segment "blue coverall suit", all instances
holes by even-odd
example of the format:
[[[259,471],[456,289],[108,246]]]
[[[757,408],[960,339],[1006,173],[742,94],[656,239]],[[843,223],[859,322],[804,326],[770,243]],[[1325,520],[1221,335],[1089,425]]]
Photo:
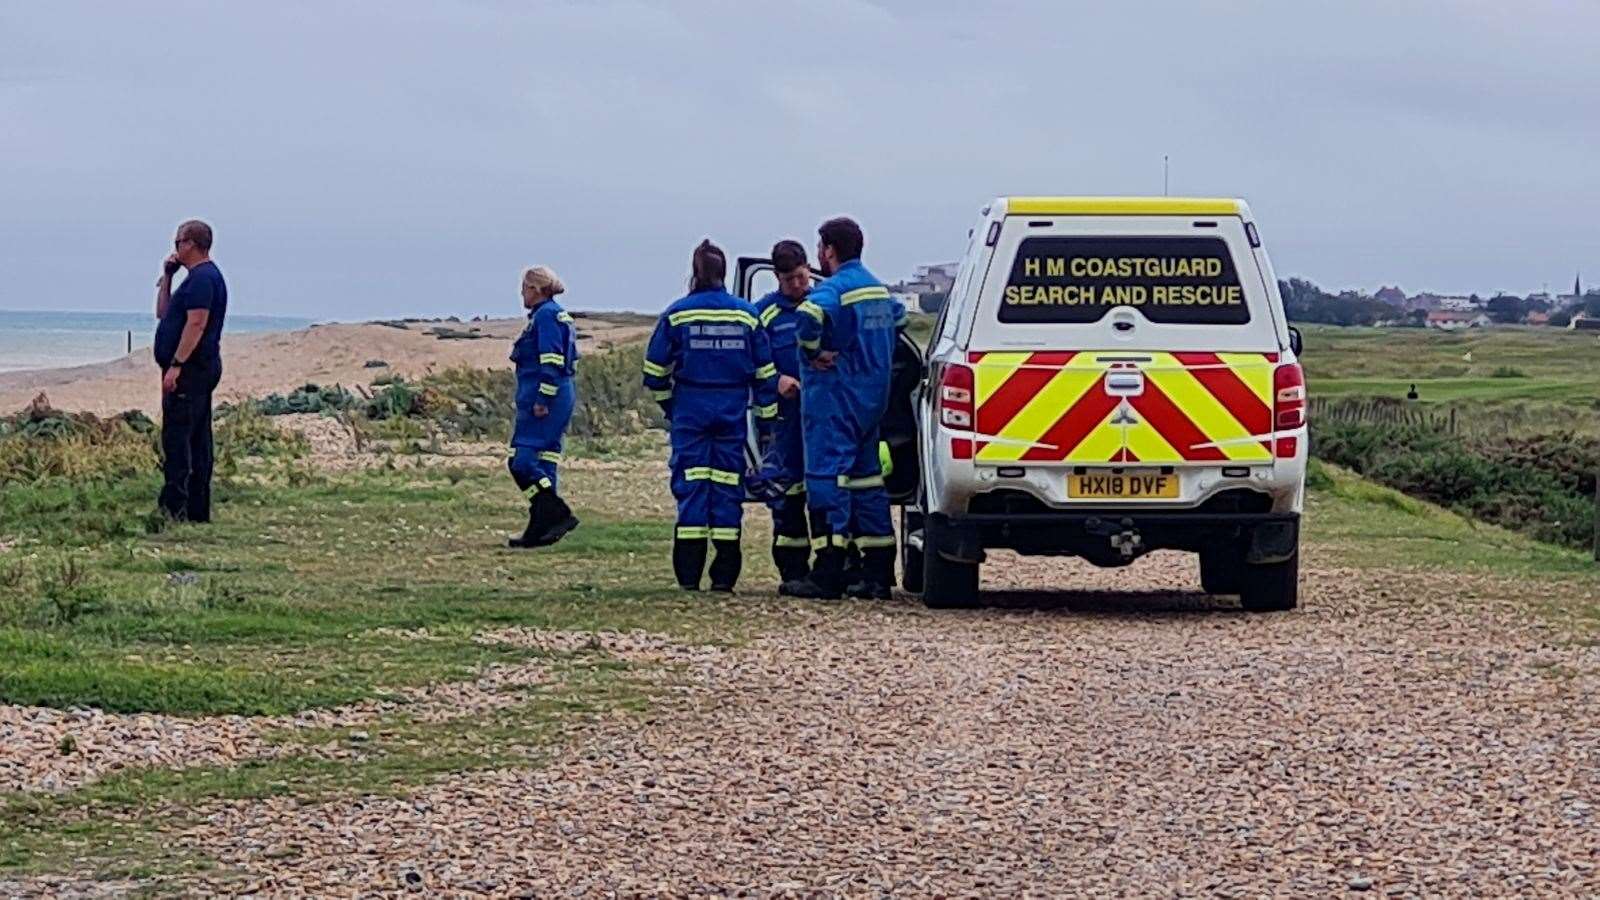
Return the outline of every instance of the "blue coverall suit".
[[[660,318],[646,351],[643,381],[670,421],[672,489],[678,510],[672,562],[680,587],[698,589],[705,564],[708,537],[717,552],[709,571],[712,589],[732,590],[742,564],[739,547],[748,410],[753,390],[759,428],[765,433],[777,416],[776,369],[754,308],[747,302],[719,289],[694,292],[670,305]]]
[[[510,358],[516,370],[516,411],[508,466],[514,479],[530,503],[530,526],[520,541],[531,541],[545,530],[570,518],[570,511],[558,495],[558,466],[562,457],[563,438],[576,405],[573,379],[577,357],[574,320],[555,300],[545,300],[531,310],[528,325],[515,342]],[[532,408],[541,403],[548,411],[544,417],[535,416]],[[535,545],[514,541],[517,546]]]
[[[772,556],[782,581],[791,581],[805,577],[809,573],[810,539],[807,516],[801,398],[778,398],[778,415],[770,442],[764,453],[759,478],[785,490],[784,495],[770,502],[773,518]],[[799,311],[800,301],[790,299],[780,291],[773,291],[755,304],[758,318],[770,344],[773,361],[780,375],[800,379],[801,359],[798,332],[804,314]]]
[[[800,346],[805,359],[829,351],[836,354],[832,368],[820,369],[807,365],[802,370],[803,434],[808,502],[813,514],[813,546],[818,552],[812,583],[826,594],[838,594],[847,546],[860,549],[868,590],[884,596],[892,583],[895,540],[879,453],[879,425],[888,405],[896,332],[905,322],[905,310],[859,260],[850,260],[812,290],[801,305]]]

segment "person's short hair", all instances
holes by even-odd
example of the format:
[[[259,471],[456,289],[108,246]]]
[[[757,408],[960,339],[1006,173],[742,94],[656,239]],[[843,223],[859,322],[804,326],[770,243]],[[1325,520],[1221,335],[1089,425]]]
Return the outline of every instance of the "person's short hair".
[[[837,217],[824,222],[818,230],[822,245],[833,247],[840,261],[844,262],[860,259],[864,246],[864,236],[859,224],[847,217]]]
[[[202,220],[192,219],[181,223],[178,229],[178,235],[180,239],[187,239],[193,242],[197,249],[207,253],[211,248],[213,241],[213,232],[210,226]]]
[[[780,274],[788,273],[798,268],[807,266],[807,257],[805,248],[798,241],[786,239],[778,242],[773,246],[771,253],[771,260],[775,271]]]
[[[725,289],[726,267],[726,257],[721,249],[707,239],[697,246],[692,257],[692,270],[690,282],[690,292]]]

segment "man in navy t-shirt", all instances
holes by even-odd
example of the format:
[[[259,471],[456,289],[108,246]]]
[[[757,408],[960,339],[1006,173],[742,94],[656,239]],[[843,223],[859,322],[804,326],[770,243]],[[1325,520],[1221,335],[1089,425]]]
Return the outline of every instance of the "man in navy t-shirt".
[[[210,521],[210,486],[213,466],[212,397],[222,375],[220,341],[227,310],[227,288],[220,270],[209,256],[213,236],[211,227],[198,219],[181,223],[174,239],[174,252],[165,260],[158,286],[156,313],[159,320],[153,347],[155,360],[162,370],[162,434],[164,486],[159,499],[160,510],[175,519],[204,523]],[[172,277],[180,267],[188,271],[178,288],[172,288]]]

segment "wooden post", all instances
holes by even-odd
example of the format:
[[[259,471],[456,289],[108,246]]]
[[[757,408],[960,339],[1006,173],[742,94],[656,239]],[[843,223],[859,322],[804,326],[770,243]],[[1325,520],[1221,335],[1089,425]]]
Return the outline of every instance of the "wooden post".
[[[127,354],[131,356],[132,348],[132,333],[129,329],[126,334],[127,334]]]
[[[1594,556],[1596,561],[1600,563],[1600,470],[1597,470],[1595,497],[1594,525]]]

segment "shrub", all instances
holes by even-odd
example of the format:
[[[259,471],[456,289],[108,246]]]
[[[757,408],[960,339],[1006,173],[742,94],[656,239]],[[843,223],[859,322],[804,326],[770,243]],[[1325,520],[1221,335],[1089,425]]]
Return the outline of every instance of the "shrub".
[[[1447,507],[1477,519],[1528,533],[1538,539],[1581,548],[1593,538],[1595,475],[1600,468],[1600,438],[1561,433],[1520,437],[1462,438],[1418,426],[1323,421],[1315,424],[1311,449],[1315,455],[1410,495]]]

